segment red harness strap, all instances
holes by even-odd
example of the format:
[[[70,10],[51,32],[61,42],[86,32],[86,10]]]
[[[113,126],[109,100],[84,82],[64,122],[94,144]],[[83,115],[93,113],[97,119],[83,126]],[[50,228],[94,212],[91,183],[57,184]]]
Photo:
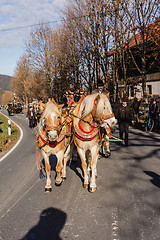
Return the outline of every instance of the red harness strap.
[[[75,136],[79,139],[83,141],[90,141],[94,139],[98,134],[98,133],[97,131],[96,135],[91,138],[84,138],[80,136],[75,132]]]
[[[47,145],[51,146],[55,146],[62,142],[62,140],[65,138],[63,138],[58,142],[52,143],[54,142],[46,142],[40,135],[40,139],[43,140],[41,141]]]
[[[93,122],[93,124],[92,129],[88,132],[84,131],[81,125],[80,120],[79,121],[78,125],[80,130],[84,133],[89,134],[93,132],[95,128],[95,122]]]

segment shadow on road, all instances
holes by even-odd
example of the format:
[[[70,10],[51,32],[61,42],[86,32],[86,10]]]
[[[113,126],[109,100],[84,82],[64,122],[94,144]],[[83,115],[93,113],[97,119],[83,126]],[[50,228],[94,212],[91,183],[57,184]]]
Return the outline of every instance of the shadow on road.
[[[84,182],[83,175],[83,171],[81,166],[81,162],[80,158],[76,158],[78,159],[75,161],[71,161],[70,159],[67,163],[67,166],[76,173],[77,176],[81,179],[82,183]],[[50,155],[49,159],[51,168],[51,171],[54,171],[56,173],[57,158],[56,155]],[[43,158],[42,163],[44,167],[44,168],[40,170],[40,175],[39,173],[40,178],[46,177],[45,164],[45,162]],[[77,170],[80,169],[81,173]],[[56,174],[55,177],[56,179]]]
[[[76,174],[81,180],[82,184],[84,183],[83,172],[81,164],[81,160],[78,158],[76,162],[71,162],[70,167],[70,169],[74,171]],[[81,173],[77,170],[80,169]]]
[[[21,240],[52,240],[50,239],[57,240],[61,240],[60,236],[59,235],[66,221],[67,215],[62,211],[58,209],[54,208],[49,208],[47,209],[46,209],[41,213],[39,223],[30,230]]]
[[[129,153],[132,148],[136,151],[132,152],[132,156],[127,155],[127,160],[133,160],[133,159],[139,162],[149,158],[152,158],[153,156],[159,158],[160,150],[160,136],[159,134],[151,133],[147,133],[142,131],[131,129],[129,131],[129,148],[127,148],[124,146],[123,146],[118,142],[114,142],[111,147],[111,150],[114,151],[118,152],[118,151],[122,152],[126,150]],[[141,148],[143,151],[146,147],[146,153],[142,155],[141,152]],[[124,156],[123,159],[125,159]],[[118,131],[117,134],[118,136]]]
[[[144,173],[153,178],[149,181],[152,183],[152,184],[159,188],[160,188],[160,175],[157,174],[151,171],[144,171]]]

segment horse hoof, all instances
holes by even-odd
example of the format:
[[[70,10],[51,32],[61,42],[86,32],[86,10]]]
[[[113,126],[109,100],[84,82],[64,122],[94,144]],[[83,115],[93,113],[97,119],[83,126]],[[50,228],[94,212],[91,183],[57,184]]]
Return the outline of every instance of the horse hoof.
[[[88,188],[88,184],[84,184],[83,187],[87,189]]]
[[[94,193],[92,192],[96,192],[97,188],[95,187],[90,187],[89,190],[89,192]]]
[[[66,180],[66,176],[62,177],[64,176],[60,177],[64,180]]]
[[[111,156],[111,152],[106,152],[105,155],[106,159],[107,158]]]
[[[57,183],[56,181],[55,184],[57,187],[61,186],[62,182],[63,181]]]
[[[47,188],[46,186],[45,188],[45,192],[51,192],[52,191],[52,187]]]

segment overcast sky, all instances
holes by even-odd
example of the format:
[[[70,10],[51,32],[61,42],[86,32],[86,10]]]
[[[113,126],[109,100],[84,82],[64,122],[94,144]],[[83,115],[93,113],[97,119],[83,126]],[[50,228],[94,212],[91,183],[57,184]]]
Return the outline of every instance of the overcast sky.
[[[66,2],[67,4],[67,0],[0,0],[0,74],[12,76],[17,63],[24,52],[25,46],[25,42],[32,28],[30,27],[24,27],[27,26],[41,23],[54,22],[49,26],[55,27],[57,23],[55,22],[61,19],[62,14],[61,9],[62,11],[65,7]]]

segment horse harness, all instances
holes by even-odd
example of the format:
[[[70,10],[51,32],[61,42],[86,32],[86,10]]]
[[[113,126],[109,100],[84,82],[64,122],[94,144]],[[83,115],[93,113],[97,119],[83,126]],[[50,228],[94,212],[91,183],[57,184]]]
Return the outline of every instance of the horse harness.
[[[71,130],[67,132],[66,129],[67,125],[69,126],[71,122],[71,119],[68,118],[67,121],[68,121],[67,123],[65,118],[62,124],[61,122],[60,125],[57,127],[53,126],[45,127],[44,123],[42,122],[43,131],[37,131],[35,134],[37,144],[40,149],[46,145],[50,146],[51,147],[55,147],[59,144],[64,140],[66,141],[65,144],[65,145],[69,145],[70,143],[70,139],[68,138],[72,136]],[[48,131],[52,131],[54,130],[59,132],[58,139],[55,141],[49,141],[47,134]],[[42,143],[39,142],[41,141]]]
[[[100,128],[103,121],[104,120],[110,119],[110,118],[114,117],[114,113],[109,114],[105,116],[104,117],[104,112],[101,118],[95,117],[97,105],[100,97],[99,98],[99,94],[94,100],[94,105],[91,113],[95,121],[94,121],[92,125],[91,123],[80,118],[79,117],[78,127],[75,131],[75,136],[79,139],[83,141],[90,141],[97,137],[99,135],[101,142],[102,136],[101,138]],[[86,132],[82,127],[80,123],[80,121],[82,121],[89,124],[92,128],[89,132]],[[111,130],[110,124],[106,123],[110,129]],[[108,133],[106,132],[109,137],[111,137],[110,133]],[[73,113],[74,117],[77,117]]]

